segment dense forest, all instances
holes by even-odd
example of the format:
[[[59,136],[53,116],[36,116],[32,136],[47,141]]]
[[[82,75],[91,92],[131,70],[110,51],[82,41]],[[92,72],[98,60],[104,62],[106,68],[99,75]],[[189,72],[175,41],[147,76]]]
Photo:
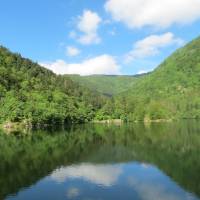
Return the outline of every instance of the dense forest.
[[[19,54],[14,54],[4,47],[0,47],[0,122],[10,121],[13,122],[23,122],[26,124],[51,124],[68,122],[72,123],[80,123],[89,121],[93,119],[97,109],[101,108],[105,100],[103,96],[91,91],[88,89],[78,85],[68,78],[63,76],[57,76],[52,72],[27,59],[22,58]]]
[[[184,47],[179,49],[168,58],[155,70],[151,73],[147,75],[142,77],[134,84],[132,88],[117,97],[115,100],[116,109],[119,109],[123,111],[125,116],[129,121],[165,119],[196,118],[200,118],[200,37],[188,44]]]
[[[121,93],[117,94],[111,89],[106,93],[111,94],[115,94],[98,113],[97,117],[100,119],[116,118],[120,118],[126,121],[141,121],[164,120],[170,120],[186,118],[200,118],[200,38],[197,38],[184,47],[179,49],[168,58],[151,73],[137,77],[131,76],[121,78],[117,76],[113,77],[110,81],[111,86],[114,78],[118,82]],[[101,92],[101,88],[97,84],[99,78],[95,76],[91,76],[91,81],[97,86],[97,90]],[[78,76],[78,78],[73,78],[73,80],[80,79],[84,82],[90,78],[86,78]],[[101,79],[104,79],[104,86],[110,84],[102,75]],[[108,86],[107,90],[112,87]]]
[[[98,92],[108,96],[112,96],[117,95],[128,90],[129,89],[133,88],[132,87],[142,75],[143,76],[145,75],[143,74],[139,75],[135,75],[131,76],[127,75],[92,75],[88,76],[72,75],[66,75],[66,77],[68,77],[79,84],[83,86],[92,89],[90,90],[98,91]]]
[[[6,121],[17,122],[23,122],[26,124],[38,124],[73,123],[81,123],[90,121],[94,119],[98,120],[113,119],[121,119],[125,121],[134,121],[167,120],[186,118],[200,118],[200,37],[180,49],[179,49],[168,58],[155,70],[151,73],[140,76],[89,76],[83,77],[76,75],[69,75],[59,76],[31,61],[23,58],[18,54],[11,53],[8,49],[0,46],[0,124]]]

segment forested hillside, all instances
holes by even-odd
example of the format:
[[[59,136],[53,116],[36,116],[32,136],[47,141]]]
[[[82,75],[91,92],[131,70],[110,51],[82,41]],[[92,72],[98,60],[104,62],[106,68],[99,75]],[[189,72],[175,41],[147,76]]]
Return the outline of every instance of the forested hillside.
[[[135,84],[139,77],[143,76],[141,75],[130,76],[126,75],[94,75],[88,76],[70,75],[65,75],[70,78],[74,81],[78,83],[83,86],[87,87],[94,91],[97,91],[105,95],[106,95],[110,96],[119,94],[129,89]]]
[[[140,76],[110,76],[98,75],[81,77],[77,75],[71,75],[57,76],[52,72],[27,59],[22,58],[19,54],[14,54],[2,46],[0,49],[0,122],[10,121],[13,122],[24,122],[27,124],[42,124],[72,122],[86,122],[95,119],[99,120],[108,119],[122,119],[125,121],[141,121],[189,118],[200,118],[200,38],[198,38],[184,47],[178,50],[167,59],[155,70],[151,73]]]
[[[132,88],[115,98],[112,114],[115,109],[116,117],[121,116],[130,121],[134,120],[145,120],[168,119],[191,118],[200,118],[200,37],[190,43],[184,47],[178,50],[167,59],[152,73],[140,78],[133,86]]]
[[[0,47],[0,122],[10,121],[13,122],[23,122],[27,124],[63,123],[64,122],[84,122],[93,119],[97,109],[99,109],[104,102],[104,97],[81,86],[75,83],[70,79],[66,77],[56,75],[52,72],[27,59],[22,58],[19,54],[14,54],[4,47]]]

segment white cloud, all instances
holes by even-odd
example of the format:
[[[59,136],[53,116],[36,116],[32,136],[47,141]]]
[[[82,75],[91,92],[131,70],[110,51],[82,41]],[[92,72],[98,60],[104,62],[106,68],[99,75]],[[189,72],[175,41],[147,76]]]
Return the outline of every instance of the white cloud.
[[[173,24],[185,24],[190,23],[200,18],[200,0],[107,0],[105,5],[105,9],[111,14],[113,19],[124,23],[131,28],[140,28],[144,26],[151,26],[155,27],[164,28],[168,27]]]
[[[45,67],[53,71],[54,73],[59,74],[78,74],[83,75],[102,74],[108,74],[106,75],[115,74],[120,74],[120,68],[117,63],[115,59],[112,56],[104,54],[96,57],[85,60],[83,62],[79,63],[73,63],[75,64],[66,63],[66,62],[62,60],[58,60],[52,63],[40,63],[40,65]]]
[[[67,191],[67,195],[68,199],[72,199],[77,197],[77,195],[78,197],[80,192],[78,188],[74,187],[71,188],[70,187]]]
[[[155,179],[154,177],[154,179],[147,174],[149,172],[145,172],[147,178],[148,176],[148,180],[144,180],[139,177],[135,176],[134,177],[132,176],[128,177],[128,181],[131,188],[132,187],[140,198],[140,199],[145,200],[150,200],[154,199],[159,200],[184,200],[189,199],[186,197],[188,196],[181,193],[176,192],[178,188],[176,188],[176,190],[169,189],[169,187],[167,184],[163,184],[160,180],[162,180],[161,178],[163,178],[163,175],[161,175],[160,179]],[[176,187],[177,186],[172,183],[170,183],[170,186]]]
[[[133,60],[147,57],[157,55],[160,51],[161,48],[166,47],[171,45],[175,45],[180,46],[184,44],[184,42],[182,39],[178,38],[175,37],[173,33],[169,32],[161,35],[151,35],[143,39],[138,41],[134,44],[133,48],[125,57],[125,61],[128,62],[132,61]]]
[[[102,21],[102,20],[97,13],[93,12],[89,10],[85,10],[82,16],[79,16],[78,21],[77,27],[79,31],[80,31],[84,34],[80,36],[78,40],[79,40],[80,43],[88,45],[89,44],[96,44],[100,42],[100,38],[98,35],[97,31],[99,26]]]
[[[80,50],[78,48],[71,46],[67,46],[66,49],[66,54],[69,56],[76,56],[80,54]]]
[[[51,176],[51,178],[55,181],[59,182],[63,182],[70,178],[73,179],[78,179],[76,178],[82,179],[86,181],[89,181],[95,184],[99,184],[105,186],[111,186],[117,182],[118,178],[123,171],[120,166],[106,165],[98,164],[100,165],[88,164],[80,164],[82,165],[78,165],[66,167],[55,171]]]
[[[132,190],[134,190],[137,195],[139,199],[144,200],[153,200],[151,199],[160,200],[194,200],[195,198],[187,192],[185,191],[165,174],[156,167],[146,163],[141,163],[137,165],[135,165],[136,169],[126,175],[128,184]],[[140,171],[140,173],[137,172]]]
[[[141,70],[136,73],[139,75],[144,74],[149,72],[153,70]]]

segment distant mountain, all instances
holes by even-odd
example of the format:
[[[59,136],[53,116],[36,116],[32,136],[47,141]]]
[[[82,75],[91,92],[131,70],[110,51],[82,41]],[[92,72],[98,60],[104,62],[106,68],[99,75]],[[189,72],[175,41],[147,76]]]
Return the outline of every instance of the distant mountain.
[[[150,119],[196,118],[200,118],[200,36],[182,48],[179,49],[163,62],[156,70],[149,74],[138,79],[132,87],[117,97],[118,104],[122,105],[124,113],[128,116],[129,119],[137,120]]]
[[[105,95],[111,96],[114,95],[118,94],[125,91],[129,89],[137,82],[138,78],[142,76],[142,75],[129,76],[123,75],[93,75],[87,76],[71,75],[67,75],[65,76],[70,78],[75,82],[85,87],[87,87],[94,91],[97,91]]]

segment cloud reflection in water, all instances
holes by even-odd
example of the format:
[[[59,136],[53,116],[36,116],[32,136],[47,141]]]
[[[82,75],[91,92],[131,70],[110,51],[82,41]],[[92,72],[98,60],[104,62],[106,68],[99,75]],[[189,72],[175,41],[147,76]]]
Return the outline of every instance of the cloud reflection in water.
[[[97,165],[91,164],[87,164],[83,163],[83,164],[66,167],[58,169],[52,173],[51,178],[55,181],[60,183],[64,182],[69,179],[74,179],[79,178],[92,183],[108,187],[113,185],[117,182],[120,175],[123,171],[122,170],[121,165],[107,165],[101,164]]]

